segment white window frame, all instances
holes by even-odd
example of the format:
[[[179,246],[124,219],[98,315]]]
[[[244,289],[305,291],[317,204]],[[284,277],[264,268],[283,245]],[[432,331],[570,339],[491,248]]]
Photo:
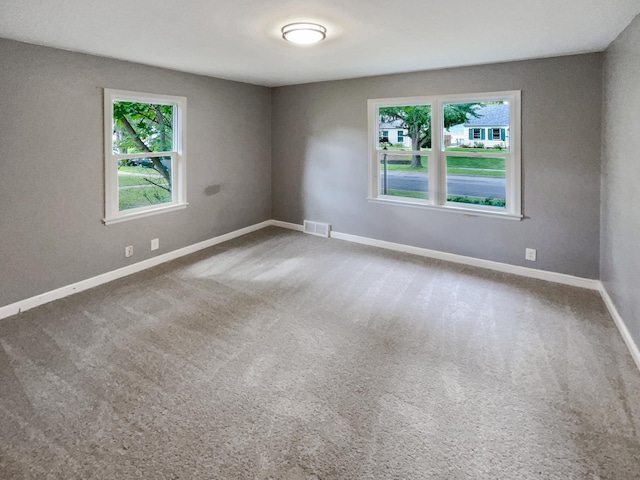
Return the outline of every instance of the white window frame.
[[[188,206],[186,198],[186,127],[187,101],[186,97],[126,91],[104,88],[104,138],[105,158],[104,162],[105,174],[105,217],[102,222],[107,225],[184,208]],[[172,150],[168,152],[138,153],[132,154],[117,154],[113,152],[113,105],[114,101],[124,101],[154,104],[173,105],[173,135]],[[120,211],[118,203],[118,161],[124,159],[140,158],[141,157],[171,157],[172,201],[160,204],[146,206]]]
[[[398,98],[368,99],[369,150],[369,202],[461,213],[469,215],[495,217],[516,220],[522,220],[521,205],[521,90],[510,91]],[[432,148],[418,151],[404,150],[396,152],[403,155],[428,155],[429,200],[382,195],[380,191],[379,155],[382,150],[378,144],[379,132],[379,108],[390,106],[411,106],[414,105],[430,105],[432,114],[431,125]],[[489,150],[485,152],[455,152],[445,151],[443,119],[445,103],[493,102],[494,101],[509,101],[510,133],[510,150]],[[447,201],[446,184],[446,156],[505,158],[505,187],[506,207],[466,204]]]

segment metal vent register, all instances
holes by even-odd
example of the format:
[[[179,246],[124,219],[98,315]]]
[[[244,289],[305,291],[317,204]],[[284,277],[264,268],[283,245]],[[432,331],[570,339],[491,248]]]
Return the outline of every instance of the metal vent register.
[[[330,224],[304,220],[303,224],[304,226],[304,233],[312,234],[313,235],[320,236],[328,238],[330,234],[331,228]]]

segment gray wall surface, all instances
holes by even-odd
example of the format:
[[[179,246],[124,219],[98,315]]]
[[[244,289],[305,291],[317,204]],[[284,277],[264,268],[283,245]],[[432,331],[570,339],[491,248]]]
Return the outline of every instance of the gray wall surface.
[[[45,292],[271,218],[270,159],[270,89],[10,41],[0,40],[0,297],[0,307]],[[186,96],[188,104],[187,123],[187,193],[189,205],[186,209],[107,226],[100,222],[104,216],[103,87],[144,92]],[[160,238],[160,250],[150,252],[150,239]],[[125,245],[134,245],[134,257],[124,259]]]
[[[595,279],[599,277],[600,145],[602,102],[602,54],[583,55],[319,83],[276,88],[272,95],[272,202],[274,219],[300,224],[305,219],[329,222],[336,231],[421,247]],[[368,202],[367,99],[392,97],[498,91],[522,90],[523,221],[488,218]],[[534,263],[524,260],[525,246],[538,249],[538,261]]]
[[[636,345],[640,345],[640,254],[637,250],[640,246],[640,163],[638,135],[640,128],[640,16],[638,16],[609,47],[605,54],[604,71],[603,153],[602,174],[601,247],[601,279],[635,341]]]

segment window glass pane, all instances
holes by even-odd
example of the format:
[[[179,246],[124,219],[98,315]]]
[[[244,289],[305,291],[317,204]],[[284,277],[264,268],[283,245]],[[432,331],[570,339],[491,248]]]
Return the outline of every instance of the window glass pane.
[[[142,157],[118,161],[118,203],[120,211],[146,206],[172,202],[171,181],[172,160],[170,156],[152,158]]]
[[[379,107],[378,114],[379,147],[394,150],[412,150],[417,151],[431,148],[431,105],[415,105],[411,106],[397,106]]]
[[[500,207],[505,207],[506,199],[505,158],[467,157],[447,156],[447,201],[460,203],[486,205]]]
[[[444,104],[444,145],[446,151],[481,151],[485,152],[492,149],[501,151],[510,149],[509,129],[510,125],[509,103],[505,101],[494,102],[448,103]]]
[[[117,154],[124,154],[152,152],[164,152],[173,151],[173,119],[174,105],[168,105],[118,101],[113,101],[113,151]]]
[[[415,155],[399,154],[384,150],[379,152],[380,186],[380,195],[385,195],[409,198],[428,199],[428,157],[425,155]]]

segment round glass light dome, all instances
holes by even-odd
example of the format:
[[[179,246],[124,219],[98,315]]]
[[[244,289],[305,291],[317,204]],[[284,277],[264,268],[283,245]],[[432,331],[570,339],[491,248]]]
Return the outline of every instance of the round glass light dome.
[[[326,38],[326,29],[324,26],[312,23],[292,23],[281,28],[283,38],[290,42],[302,45],[307,45],[319,42]]]

